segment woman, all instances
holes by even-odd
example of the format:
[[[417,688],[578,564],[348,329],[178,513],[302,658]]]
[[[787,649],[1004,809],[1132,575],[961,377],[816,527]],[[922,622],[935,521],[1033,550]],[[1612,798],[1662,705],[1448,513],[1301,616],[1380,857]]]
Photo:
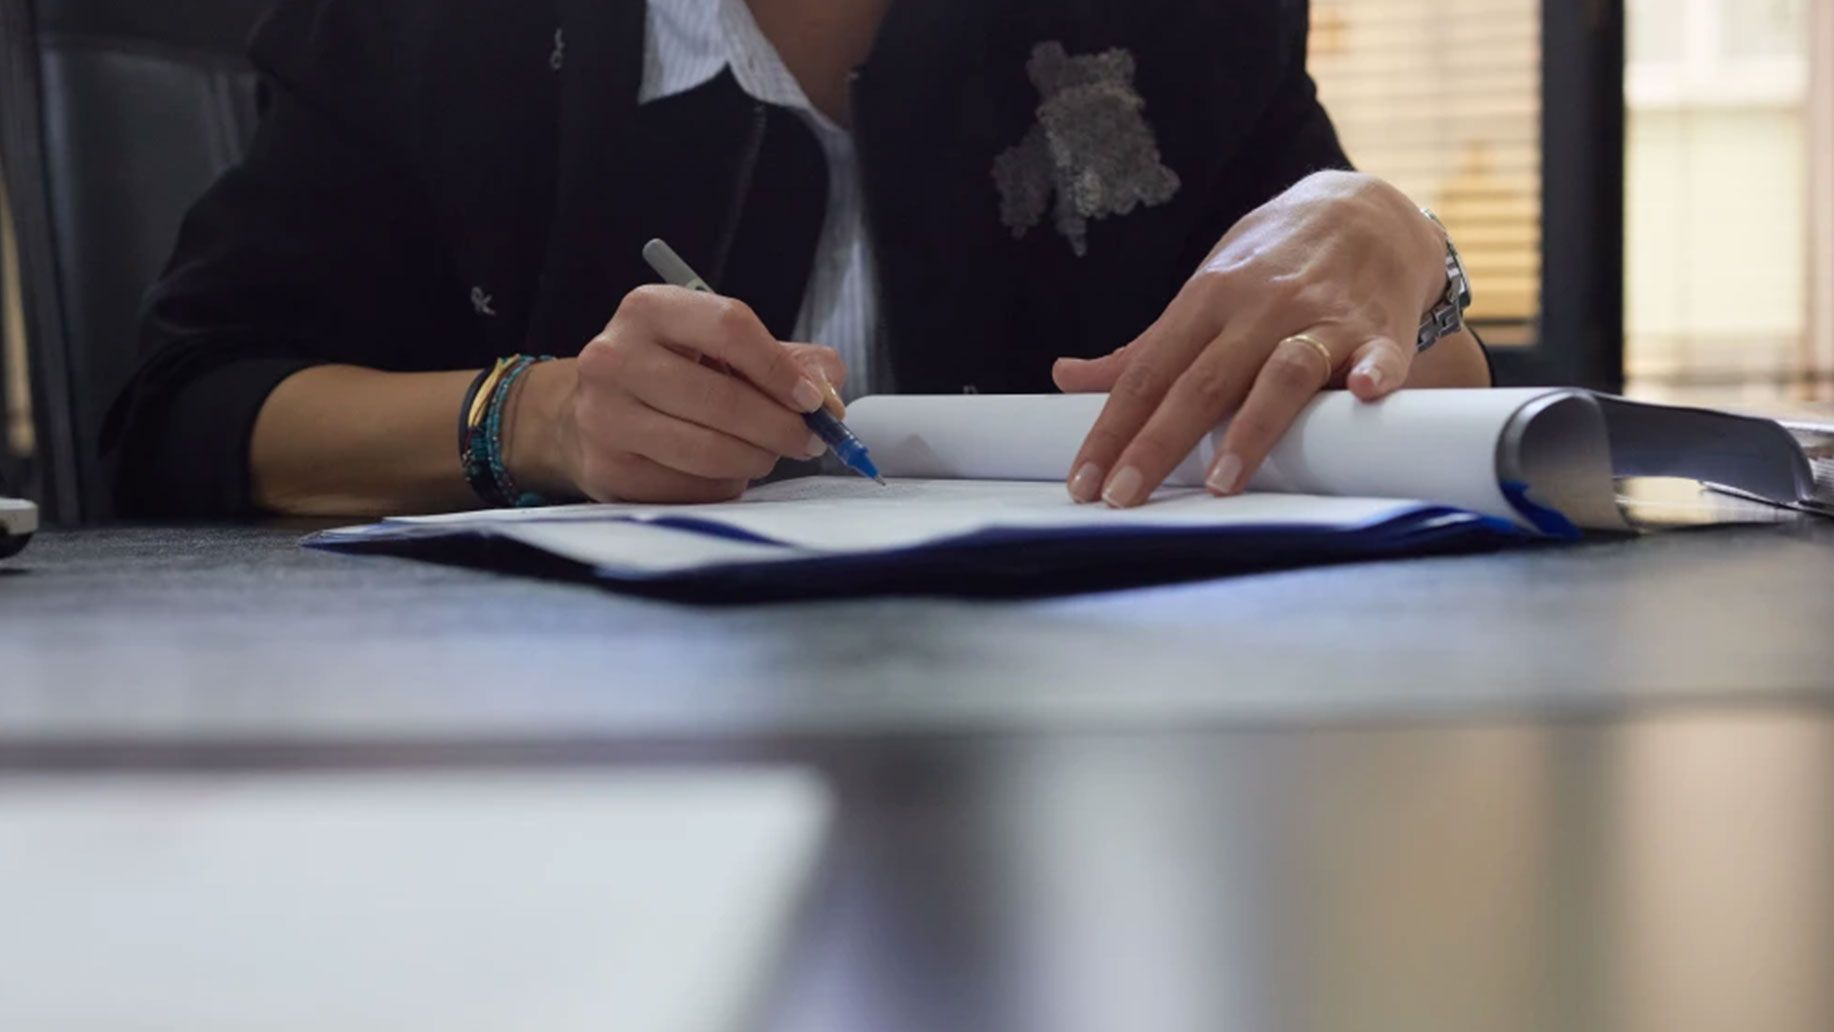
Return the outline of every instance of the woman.
[[[851,393],[1111,391],[1067,479],[1077,500],[1136,506],[1219,419],[1236,416],[1208,483],[1218,493],[1238,491],[1303,404],[1334,384],[1372,401],[1399,388],[1488,384],[1483,349],[1463,327],[1445,232],[1391,185],[1352,172],[1304,69],[1307,9],[1301,0],[480,0],[284,0],[252,43],[266,107],[252,150],[192,211],[144,321],[148,358],[110,420],[123,509],[144,514],[372,514],[566,498],[684,502],[731,498],[779,462],[818,453],[800,418],[841,384]],[[726,298],[655,286],[639,252],[650,237],[667,238]]]

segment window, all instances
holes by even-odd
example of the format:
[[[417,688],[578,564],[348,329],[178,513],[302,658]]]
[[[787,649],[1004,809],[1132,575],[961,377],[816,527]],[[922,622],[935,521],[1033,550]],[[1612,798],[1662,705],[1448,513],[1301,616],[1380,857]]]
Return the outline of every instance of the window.
[[[1818,377],[1809,349],[1811,188],[1808,125],[1810,0],[1630,0],[1627,67],[1626,368],[1632,391],[1647,396],[1708,404],[1757,405],[1805,399],[1816,389]]]
[[[1476,303],[1470,317],[1493,345],[1528,344],[1541,308],[1541,0],[1313,0],[1310,67],[1349,156],[1361,169],[1386,178],[1441,216],[1458,242],[1476,286]]]

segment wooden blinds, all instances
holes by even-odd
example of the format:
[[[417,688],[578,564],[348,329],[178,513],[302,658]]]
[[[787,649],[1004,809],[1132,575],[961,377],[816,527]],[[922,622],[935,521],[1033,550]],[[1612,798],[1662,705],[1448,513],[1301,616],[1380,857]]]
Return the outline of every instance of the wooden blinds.
[[[1388,179],[1443,217],[1465,257],[1478,295],[1471,319],[1495,327],[1528,324],[1539,312],[1541,195],[1540,0],[1312,0],[1311,70],[1348,153],[1359,168]]]

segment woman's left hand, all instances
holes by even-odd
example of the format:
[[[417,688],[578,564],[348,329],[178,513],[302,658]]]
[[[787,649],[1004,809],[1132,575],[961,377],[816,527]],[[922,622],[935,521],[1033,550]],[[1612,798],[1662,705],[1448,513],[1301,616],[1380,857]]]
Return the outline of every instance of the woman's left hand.
[[[1422,316],[1443,298],[1446,288],[1446,237],[1400,190],[1365,174],[1329,172],[1313,175],[1239,222],[1223,239],[1159,319],[1137,339],[1113,354],[1094,360],[1062,359],[1054,369],[1054,379],[1065,392],[1110,391],[1110,397],[1072,466],[1069,487],[1076,500],[1128,507],[1142,503],[1220,421],[1233,416],[1206,482],[1213,493],[1232,494],[1241,490],[1307,403],[1328,386],[1347,386],[1358,398],[1373,402],[1410,383],[1444,386],[1486,386],[1489,376],[1478,343],[1465,332],[1416,357],[1415,342]]]

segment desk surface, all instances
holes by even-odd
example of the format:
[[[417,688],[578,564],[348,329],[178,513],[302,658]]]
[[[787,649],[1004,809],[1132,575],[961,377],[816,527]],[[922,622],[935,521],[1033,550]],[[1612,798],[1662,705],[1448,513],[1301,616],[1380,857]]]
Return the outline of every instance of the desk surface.
[[[900,600],[710,611],[621,598],[586,586],[539,582],[391,558],[330,555],[297,548],[298,529],[239,527],[49,532],[0,570],[0,652],[8,663],[0,700],[0,741],[567,739],[815,732],[1182,727],[1215,722],[1435,714],[1597,713],[1643,703],[1834,699],[1834,522],[1717,530],[1493,555],[1362,564],[1022,604]]]
[[[302,552],[293,531],[265,527],[48,533],[0,577],[0,771],[318,769],[600,767],[727,769],[788,765],[817,772],[835,792],[836,821],[824,868],[759,1027],[767,1032],[1134,1029],[1814,1030],[1834,1025],[1834,588],[1834,525],[1803,524],[1478,557],[1364,565],[1038,603],[966,605],[922,600],[706,612],[408,561]]]

